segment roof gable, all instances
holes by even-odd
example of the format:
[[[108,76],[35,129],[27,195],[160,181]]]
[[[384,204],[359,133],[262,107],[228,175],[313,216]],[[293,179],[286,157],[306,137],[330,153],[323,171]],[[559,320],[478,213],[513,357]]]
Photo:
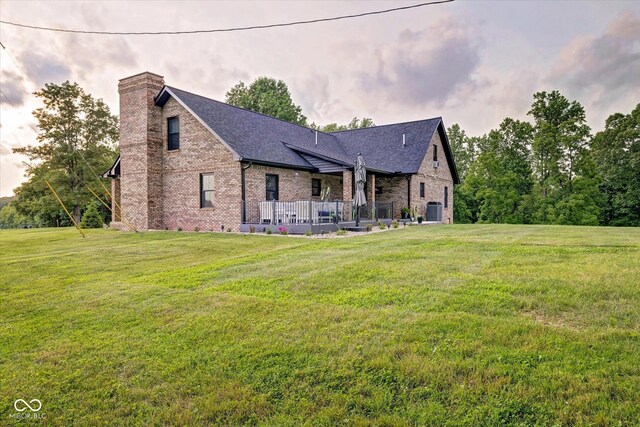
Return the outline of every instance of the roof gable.
[[[346,158],[346,153],[335,137],[329,134],[318,132],[317,143],[314,130],[287,122],[265,115],[233,106],[171,87],[167,87],[159,95],[156,100],[156,104],[162,106],[170,96],[174,96],[182,103],[222,140],[226,142],[241,160],[254,161],[260,161],[276,164],[312,169],[314,168],[294,151],[286,147],[283,143],[290,143],[331,157]]]

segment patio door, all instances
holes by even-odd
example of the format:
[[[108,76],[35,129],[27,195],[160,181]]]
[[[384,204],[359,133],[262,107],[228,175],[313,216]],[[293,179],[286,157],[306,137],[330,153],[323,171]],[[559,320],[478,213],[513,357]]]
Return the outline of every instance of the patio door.
[[[275,174],[266,174],[266,201],[275,200],[279,200],[279,185],[278,180],[279,176]]]

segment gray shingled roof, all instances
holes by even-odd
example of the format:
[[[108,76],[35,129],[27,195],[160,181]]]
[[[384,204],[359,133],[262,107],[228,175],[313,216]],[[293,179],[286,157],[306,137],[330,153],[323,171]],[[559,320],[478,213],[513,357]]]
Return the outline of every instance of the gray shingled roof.
[[[368,168],[373,169],[385,170],[391,172],[416,173],[425,155],[432,137],[441,122],[440,118],[379,126],[331,133],[338,139],[350,158],[355,158],[361,152]],[[405,145],[403,145],[403,133],[405,137]]]
[[[312,129],[227,104],[171,87],[166,86],[156,98],[156,104],[161,106],[172,96],[195,115],[243,160],[298,168],[315,169],[305,158],[310,154],[316,154],[324,160],[334,159],[338,165],[353,164],[358,153],[362,153],[368,169],[389,174],[401,173],[405,174],[416,173],[423,159],[434,132],[439,130],[449,164],[453,163],[441,118],[437,118],[331,133],[317,132],[317,146],[316,142],[316,132]],[[454,182],[458,182],[455,165],[452,169]],[[404,133],[406,145],[401,142]]]

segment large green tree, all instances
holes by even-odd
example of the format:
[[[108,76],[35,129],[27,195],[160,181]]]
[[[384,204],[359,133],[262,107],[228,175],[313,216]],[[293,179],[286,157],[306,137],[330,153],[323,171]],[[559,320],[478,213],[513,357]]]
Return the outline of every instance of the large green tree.
[[[90,184],[95,192],[101,188],[96,175],[108,167],[115,156],[115,147],[118,137],[118,121],[116,116],[111,114],[109,107],[100,99],[96,99],[87,93],[76,83],[66,82],[60,85],[48,84],[34,95],[42,101],[43,106],[37,109],[33,113],[38,122],[39,133],[37,137],[39,144],[16,149],[14,152],[26,155],[29,160],[26,171],[30,179],[15,190],[17,198],[13,203],[18,213],[30,218],[36,224],[45,225],[68,224],[66,215],[44,181],[48,179],[76,220],[80,220],[82,209],[95,198],[86,188]]]
[[[535,133],[532,146],[533,164],[537,186],[532,197],[536,211],[533,215],[533,221],[543,223],[582,224],[597,224],[599,205],[597,190],[598,178],[589,152],[590,129],[586,122],[585,110],[579,102],[569,100],[557,91],[536,93],[529,113],[535,121]]]
[[[447,133],[459,177],[463,183],[471,166],[476,159],[477,153],[477,148],[484,137],[471,137],[467,136],[465,131],[456,123],[447,129]],[[471,194],[461,185],[456,185],[453,190],[454,196],[454,222],[459,223],[469,223],[477,220],[477,202]]]
[[[301,107],[295,104],[292,99],[288,87],[284,81],[266,77],[259,77],[254,82],[247,86],[241,81],[230,89],[226,94],[226,102],[229,104],[261,113],[293,123],[305,126],[307,125],[307,119],[302,113]]]
[[[467,136],[465,131],[456,123],[447,129],[447,134],[459,176],[462,181],[467,174],[471,165],[475,161],[477,154],[477,147],[481,138]]]
[[[638,104],[632,112],[628,114],[617,113],[610,116],[606,121],[605,129],[595,135],[592,145],[593,160],[601,179],[600,188],[604,198],[601,211],[601,223],[605,225],[632,226],[640,226],[640,104]]]
[[[516,223],[529,222],[525,212],[522,207],[524,198],[531,190],[533,184],[529,155],[529,148],[533,135],[533,128],[529,123],[507,118],[501,123],[499,129],[490,131],[485,137],[476,141],[480,153],[475,161],[471,165],[464,182],[458,192],[472,221],[499,223]]]

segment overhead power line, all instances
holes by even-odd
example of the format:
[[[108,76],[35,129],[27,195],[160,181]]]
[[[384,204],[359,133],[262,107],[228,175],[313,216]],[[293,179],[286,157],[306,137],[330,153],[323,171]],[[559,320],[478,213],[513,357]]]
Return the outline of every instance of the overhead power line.
[[[179,31],[137,32],[129,31],[125,32],[113,31],[104,31],[82,30],[37,26],[24,24],[1,20],[0,23],[13,26],[37,30],[67,33],[103,35],[177,35],[190,34],[213,33],[231,32],[273,28],[293,26],[349,19],[382,14],[399,11],[452,2],[455,0],[438,0],[383,10],[367,12],[356,14],[291,22],[240,27]]]
[[[11,106],[17,109],[18,108],[16,104],[8,97],[5,94],[1,89],[0,91],[0,95],[1,95],[8,101]]]

